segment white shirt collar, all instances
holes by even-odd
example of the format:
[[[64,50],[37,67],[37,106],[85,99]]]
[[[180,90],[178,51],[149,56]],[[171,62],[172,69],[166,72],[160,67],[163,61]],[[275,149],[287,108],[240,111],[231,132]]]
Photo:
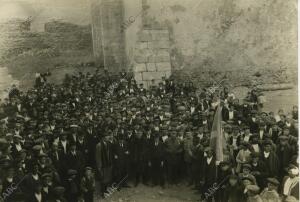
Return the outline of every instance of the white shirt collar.
[[[269,157],[270,153],[269,151],[268,153],[264,151],[264,157],[267,158]]]
[[[212,159],[212,157],[208,158],[207,156],[207,164],[210,164]]]
[[[38,202],[42,202],[42,195],[43,194],[39,193],[40,194],[36,193],[34,194],[36,199],[37,199]]]

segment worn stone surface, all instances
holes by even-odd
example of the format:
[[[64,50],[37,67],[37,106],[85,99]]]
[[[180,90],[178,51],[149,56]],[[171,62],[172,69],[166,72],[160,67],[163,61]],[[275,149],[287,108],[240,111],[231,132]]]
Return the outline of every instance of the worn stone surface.
[[[124,19],[124,11],[123,0],[91,0],[92,8],[91,12],[92,16],[92,23],[94,54],[96,57],[97,61],[101,58],[103,58],[103,64],[98,64],[103,66],[111,71],[119,71],[126,66],[126,61],[125,38],[125,32],[121,30]]]
[[[143,81],[143,73],[141,72],[135,72],[134,75],[135,81],[136,79],[139,83],[139,81]]]
[[[143,80],[147,81],[151,81],[152,79],[157,80],[161,80],[162,78],[163,75],[164,77],[165,72],[143,72],[142,75]]]
[[[171,64],[169,62],[165,62],[163,63],[156,63],[157,72],[158,71],[171,71]]]
[[[145,63],[139,63],[135,65],[134,73],[135,72],[143,72],[147,71],[147,68]]]
[[[150,72],[155,72],[156,71],[156,67],[155,63],[147,63],[146,67],[147,65],[147,71]]]
[[[163,76],[169,78],[171,74],[171,63],[169,50],[170,48],[170,41],[169,34],[168,30],[147,29],[139,31],[138,36],[137,42],[135,50],[134,62],[135,64],[133,70],[138,83],[143,83],[146,88],[150,87],[151,80],[155,79],[154,80],[157,85],[160,82]]]

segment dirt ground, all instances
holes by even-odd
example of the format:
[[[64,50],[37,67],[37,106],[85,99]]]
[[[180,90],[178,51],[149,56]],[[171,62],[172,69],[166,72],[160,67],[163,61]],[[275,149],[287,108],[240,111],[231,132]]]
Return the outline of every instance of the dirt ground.
[[[99,202],[97,201],[106,202],[195,202],[200,201],[200,193],[184,184],[168,186],[167,185],[164,189],[158,186],[154,187],[146,186],[142,184],[136,187],[127,188],[123,188],[119,191],[112,192],[111,194],[104,199],[101,199],[98,193],[97,193],[94,201]]]

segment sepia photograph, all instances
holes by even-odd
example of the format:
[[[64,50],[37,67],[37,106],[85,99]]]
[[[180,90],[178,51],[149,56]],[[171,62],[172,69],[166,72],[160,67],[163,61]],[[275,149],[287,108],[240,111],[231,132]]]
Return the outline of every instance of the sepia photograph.
[[[0,0],[0,202],[299,202],[298,77],[298,0]]]

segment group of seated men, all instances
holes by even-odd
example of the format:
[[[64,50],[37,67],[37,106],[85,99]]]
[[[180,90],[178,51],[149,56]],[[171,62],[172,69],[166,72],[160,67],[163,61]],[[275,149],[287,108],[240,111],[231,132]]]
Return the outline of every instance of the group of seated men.
[[[61,202],[94,201],[95,191],[104,197],[108,197],[107,190],[114,185],[118,190],[137,186],[142,183],[148,186],[175,186],[183,183],[199,192],[199,200],[225,202],[268,201],[299,201],[298,184],[298,109],[296,105],[291,112],[285,113],[282,109],[276,113],[265,113],[258,98],[259,92],[255,89],[248,93],[248,97],[238,100],[228,87],[216,88],[205,87],[198,89],[189,83],[177,83],[172,79],[163,78],[158,84],[153,81],[146,88],[141,84],[137,84],[132,75],[124,71],[115,76],[106,71],[92,73],[67,75],[61,85],[47,82],[48,73],[38,75],[34,87],[24,92],[15,87],[11,90],[8,97],[1,102],[0,111],[0,201],[53,202]],[[215,152],[210,146],[210,135],[217,107],[222,107],[222,128],[226,147],[224,151],[224,161],[218,162],[215,158]]]

